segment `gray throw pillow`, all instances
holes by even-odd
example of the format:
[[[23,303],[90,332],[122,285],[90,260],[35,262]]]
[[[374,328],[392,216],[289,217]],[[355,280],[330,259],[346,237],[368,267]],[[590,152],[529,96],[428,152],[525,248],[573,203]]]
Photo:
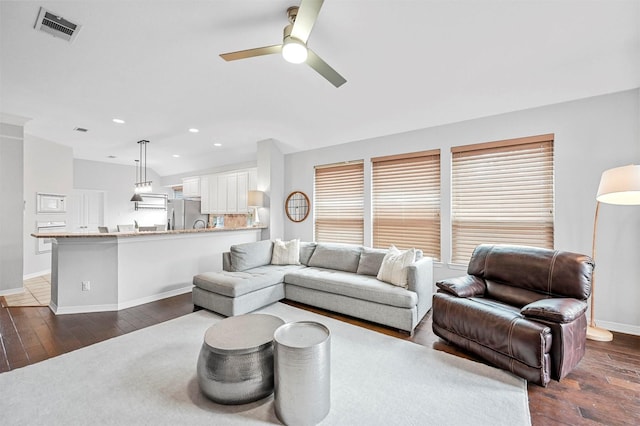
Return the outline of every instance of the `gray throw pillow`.
[[[372,248],[364,247],[362,253],[361,253],[357,270],[357,274],[366,275],[377,276],[382,263],[385,256],[388,251],[387,249]]]
[[[271,264],[273,243],[269,240],[263,240],[261,241],[234,245],[230,247],[231,269],[234,272],[240,272],[260,266]]]
[[[362,247],[357,245],[332,243],[318,243],[309,261],[308,266],[325,268],[350,272],[356,272],[358,267],[359,260]]]
[[[316,247],[316,242],[300,242],[300,258],[299,260],[302,265],[308,266],[309,261]]]

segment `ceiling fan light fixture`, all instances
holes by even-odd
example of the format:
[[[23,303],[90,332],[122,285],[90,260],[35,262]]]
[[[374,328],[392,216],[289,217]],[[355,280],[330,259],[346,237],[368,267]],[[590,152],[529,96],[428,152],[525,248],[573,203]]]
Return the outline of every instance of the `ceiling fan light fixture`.
[[[284,41],[282,48],[282,55],[285,60],[290,63],[299,64],[305,62],[307,59],[308,54],[306,45],[301,41],[291,37],[287,37]]]

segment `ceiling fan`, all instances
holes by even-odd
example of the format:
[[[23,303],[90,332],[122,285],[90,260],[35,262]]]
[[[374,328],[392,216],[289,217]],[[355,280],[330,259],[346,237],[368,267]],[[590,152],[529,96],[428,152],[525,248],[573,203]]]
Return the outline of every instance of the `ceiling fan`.
[[[287,14],[290,24],[284,28],[283,44],[274,45],[228,53],[220,54],[223,59],[230,61],[271,54],[281,53],[284,59],[292,63],[306,63],[336,87],[339,87],[347,81],[307,46],[307,42],[324,0],[302,0],[300,6],[292,6],[287,9]]]

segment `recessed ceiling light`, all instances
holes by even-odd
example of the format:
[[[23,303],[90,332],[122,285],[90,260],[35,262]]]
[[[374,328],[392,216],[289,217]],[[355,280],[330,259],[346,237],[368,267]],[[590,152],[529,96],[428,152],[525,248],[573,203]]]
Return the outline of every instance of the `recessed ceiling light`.
[[[220,147],[223,145],[220,143],[214,143],[213,145],[216,147]]]
[[[181,156],[177,154],[173,154],[172,157],[177,158],[179,158]]]
[[[199,131],[200,130],[195,128],[191,128],[190,127],[189,132],[194,133],[198,133]]]
[[[121,124],[125,124],[125,121],[121,119],[117,118],[113,118],[112,120],[114,123]]]

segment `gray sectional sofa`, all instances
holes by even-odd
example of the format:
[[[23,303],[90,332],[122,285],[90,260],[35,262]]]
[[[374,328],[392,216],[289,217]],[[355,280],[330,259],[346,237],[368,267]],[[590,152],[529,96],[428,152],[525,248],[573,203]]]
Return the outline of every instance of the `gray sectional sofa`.
[[[202,273],[193,278],[193,304],[229,317],[244,314],[283,299],[294,301],[378,323],[411,333],[431,307],[433,288],[433,261],[418,250],[415,262],[407,267],[407,289],[380,281],[376,277],[387,250],[369,248],[356,245],[300,242],[300,265],[271,265],[273,241],[265,240],[256,242],[236,245],[223,255],[223,271]]]

